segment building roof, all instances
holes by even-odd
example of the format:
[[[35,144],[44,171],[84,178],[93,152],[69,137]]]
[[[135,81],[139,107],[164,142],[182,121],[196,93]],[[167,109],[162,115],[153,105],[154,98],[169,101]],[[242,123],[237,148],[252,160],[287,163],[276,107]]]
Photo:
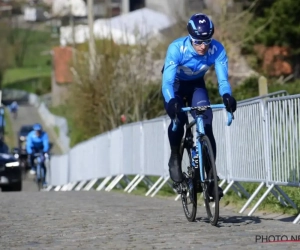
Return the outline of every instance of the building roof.
[[[133,45],[145,41],[149,38],[161,31],[175,24],[175,20],[173,20],[166,15],[160,12],[147,8],[143,8],[128,13],[107,19],[99,19],[94,22],[94,33],[95,37],[99,39],[108,38],[112,38],[116,44],[128,44]],[[87,25],[77,25],[74,30],[75,43],[83,43],[89,39],[89,31]],[[60,27],[60,41],[61,45],[64,45],[73,42],[73,34],[71,26]]]
[[[95,21],[94,26],[94,33],[96,37],[106,37],[111,34],[113,38],[116,43],[126,43],[129,41],[122,41],[125,39],[131,40],[133,41],[129,43],[135,43],[133,40],[140,39],[146,39],[150,36],[157,33],[162,30],[171,26],[176,22],[166,15],[160,12],[147,8],[143,8],[131,12],[108,19],[100,19]]]

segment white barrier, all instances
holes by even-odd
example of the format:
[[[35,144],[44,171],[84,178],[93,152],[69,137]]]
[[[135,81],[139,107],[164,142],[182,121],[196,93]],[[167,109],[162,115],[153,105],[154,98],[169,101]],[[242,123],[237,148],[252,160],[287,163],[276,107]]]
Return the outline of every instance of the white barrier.
[[[244,193],[249,199],[240,212],[242,213],[256,196],[265,184],[268,188],[252,209],[248,215],[251,215],[270,192],[284,205],[290,204],[296,208],[296,204],[280,189],[278,185],[299,186],[299,162],[300,157],[299,146],[300,123],[299,114],[300,95],[266,100],[254,100],[250,102],[240,104],[231,127],[226,127],[227,112],[223,110],[214,111],[213,129],[217,144],[217,158],[216,162],[219,176],[229,183],[224,190],[225,194],[230,187],[235,191]],[[146,181],[147,176],[158,176],[158,180],[151,186],[146,194],[152,197],[169,181],[168,162],[170,151],[168,139],[168,127],[171,120],[165,116],[150,120],[128,124],[79,144],[69,151],[69,173],[67,183],[62,183],[59,176],[55,181],[55,176],[51,174],[51,185],[61,185],[71,183],[80,182],[76,190],[90,190],[96,184],[96,180],[105,179],[97,185],[96,190],[104,189],[110,192],[127,175],[134,175],[133,179],[129,181],[125,191],[130,192],[137,186],[140,181]],[[256,182],[260,184],[251,197],[238,182]],[[63,158],[58,158],[54,156],[51,165],[51,171],[54,171],[55,165],[63,165]],[[300,216],[295,220],[295,224],[300,220]]]
[[[58,143],[60,147],[64,153],[68,152],[70,143],[70,139],[68,136],[68,126],[67,121],[65,118],[61,117],[55,115],[50,112],[45,104],[46,103],[41,102],[39,97],[37,95],[33,94],[29,94],[29,103],[34,106],[37,107],[39,115],[40,115],[44,123],[53,128],[57,127],[59,131],[58,139]]]

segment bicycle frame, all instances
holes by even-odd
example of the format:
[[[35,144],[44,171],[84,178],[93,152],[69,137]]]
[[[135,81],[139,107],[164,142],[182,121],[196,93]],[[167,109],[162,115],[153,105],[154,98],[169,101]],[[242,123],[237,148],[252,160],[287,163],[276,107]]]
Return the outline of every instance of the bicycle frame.
[[[192,121],[189,123],[190,127],[194,126],[194,124],[196,124],[196,128],[197,138],[196,144],[198,151],[198,159],[200,171],[200,178],[201,182],[204,182],[204,178],[202,168],[203,170],[202,161],[202,146],[200,141],[200,137],[204,135],[205,135],[204,125],[203,120],[203,114],[206,110],[210,108],[213,109],[221,109],[225,108],[225,104],[215,104],[213,105],[206,106],[192,107],[185,107],[180,110],[183,112],[187,112],[195,110],[196,114],[196,118]],[[228,115],[227,126],[230,126],[234,118],[232,113],[228,112]],[[178,119],[176,118],[173,122],[173,126],[172,130],[175,131],[177,128],[178,123]]]

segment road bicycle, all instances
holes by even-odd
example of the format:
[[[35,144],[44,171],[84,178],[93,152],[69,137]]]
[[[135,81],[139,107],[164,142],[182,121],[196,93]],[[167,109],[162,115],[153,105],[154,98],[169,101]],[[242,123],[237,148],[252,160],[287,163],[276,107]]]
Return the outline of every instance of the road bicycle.
[[[219,179],[217,173],[213,151],[209,138],[205,135],[203,119],[205,115],[205,111],[209,109],[221,109],[225,108],[225,104],[213,104],[215,105],[192,107],[186,107],[182,108],[181,112],[195,112],[195,118],[191,122],[187,119],[185,126],[186,126],[185,133],[181,143],[180,150],[181,159],[188,159],[188,166],[186,166],[187,171],[182,173],[185,177],[183,182],[177,185],[176,190],[179,188],[184,212],[187,219],[192,222],[196,219],[197,205],[197,194],[202,192],[207,215],[209,220],[212,225],[217,225],[219,217],[219,190],[218,183]],[[228,116],[227,125],[230,126],[234,117],[232,112],[228,112]],[[173,121],[173,126],[172,130],[176,131],[179,122],[176,117]],[[195,124],[196,126],[196,146],[194,146],[194,138],[192,129]]]
[[[34,159],[34,163],[36,170],[36,175],[35,180],[37,184],[39,192],[42,188],[43,190],[43,184],[45,183],[46,179],[46,164],[45,166],[46,161],[48,158],[47,154],[41,153],[35,153],[34,155],[35,161]]]

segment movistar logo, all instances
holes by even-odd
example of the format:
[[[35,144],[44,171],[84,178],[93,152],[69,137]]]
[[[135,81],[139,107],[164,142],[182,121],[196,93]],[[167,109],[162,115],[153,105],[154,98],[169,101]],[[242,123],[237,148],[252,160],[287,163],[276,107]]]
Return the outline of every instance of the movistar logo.
[[[187,47],[181,46],[180,48],[180,52],[183,53],[185,53],[187,49]]]
[[[208,50],[208,54],[211,55],[213,55],[217,50],[217,48],[214,44],[213,47]]]

